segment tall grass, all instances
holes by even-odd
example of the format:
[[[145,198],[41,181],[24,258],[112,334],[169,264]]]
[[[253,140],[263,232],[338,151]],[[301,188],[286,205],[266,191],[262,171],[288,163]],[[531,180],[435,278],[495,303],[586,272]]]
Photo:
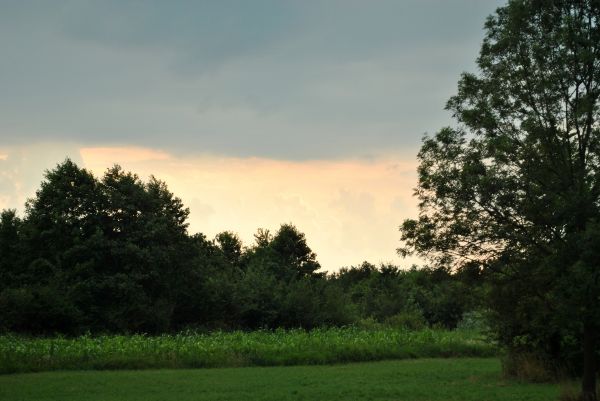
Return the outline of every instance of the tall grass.
[[[158,336],[134,335],[83,336],[75,338],[28,338],[12,335],[0,336],[0,373],[30,372],[52,370],[175,368],[264,366],[311,364],[321,364],[426,357],[491,356],[497,353],[496,347],[484,341],[475,331],[458,330],[452,331],[432,329],[412,331],[389,328],[367,329],[349,327],[341,328],[315,329],[311,331],[295,330],[215,332],[210,334],[185,333]]]

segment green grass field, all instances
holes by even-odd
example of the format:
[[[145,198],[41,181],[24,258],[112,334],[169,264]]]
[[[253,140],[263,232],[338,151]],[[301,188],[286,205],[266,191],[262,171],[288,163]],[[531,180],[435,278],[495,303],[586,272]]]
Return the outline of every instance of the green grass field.
[[[207,334],[184,333],[175,335],[149,336],[140,335],[118,336],[86,336],[75,338],[28,338],[16,336],[0,336],[0,373],[36,372],[54,370],[79,370],[177,368],[267,366],[322,364],[357,362],[396,359],[446,357],[488,357],[497,355],[497,348],[484,341],[479,333],[472,331],[456,330],[452,331],[427,329],[418,331],[412,331],[390,328],[364,329],[350,327],[346,328],[315,329],[311,331],[287,330],[244,332],[218,332]]]
[[[556,400],[559,394],[558,385],[544,384],[528,384],[502,380],[500,372],[500,362],[494,358],[450,358],[446,359],[425,359],[316,366],[230,368],[185,370],[105,371],[67,371],[4,375],[0,377],[0,401],[66,401],[70,400],[87,401],[114,400],[125,401],[258,400],[345,400],[468,401],[541,401]]]

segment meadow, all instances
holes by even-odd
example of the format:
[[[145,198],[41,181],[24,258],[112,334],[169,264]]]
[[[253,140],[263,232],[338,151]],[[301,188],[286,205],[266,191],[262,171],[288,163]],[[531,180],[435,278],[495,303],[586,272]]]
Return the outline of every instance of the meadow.
[[[68,371],[5,375],[0,376],[0,400],[23,401],[102,401],[106,400],[139,401],[264,400],[345,400],[478,401],[544,401],[557,399],[561,391],[557,384],[537,384],[516,382],[503,379],[500,373],[500,362],[495,358],[448,358],[444,359],[424,359],[344,364],[340,365],[179,370],[111,371]]]
[[[188,332],[170,335],[151,336],[143,335],[121,335],[39,338],[9,335],[0,336],[0,374],[58,370],[152,369],[167,368],[205,368],[328,364],[396,359],[448,357],[488,357],[497,355],[497,348],[485,340],[478,331],[470,330],[460,330],[426,329],[415,331],[391,328],[367,329],[354,327],[314,329],[310,331],[294,330],[216,332],[205,334]]]

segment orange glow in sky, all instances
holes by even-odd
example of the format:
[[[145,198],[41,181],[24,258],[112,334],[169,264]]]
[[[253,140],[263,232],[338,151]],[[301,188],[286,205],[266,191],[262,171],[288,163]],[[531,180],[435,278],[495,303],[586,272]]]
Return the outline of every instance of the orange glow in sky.
[[[374,263],[385,262],[407,265],[414,261],[402,261],[394,251],[400,245],[398,227],[404,218],[416,216],[416,202],[411,193],[416,183],[416,160],[403,160],[398,156],[384,156],[371,160],[305,161],[282,161],[259,158],[239,158],[204,156],[180,158],[158,150],[132,147],[80,148],[82,164],[99,176],[114,163],[119,163],[125,170],[136,172],[143,180],[152,174],[167,182],[171,191],[181,198],[190,209],[190,233],[201,232],[211,238],[220,231],[229,230],[237,232],[246,244],[250,244],[258,227],[275,231],[281,223],[291,222],[306,234],[309,246],[315,251],[324,269],[331,271],[367,260]]]

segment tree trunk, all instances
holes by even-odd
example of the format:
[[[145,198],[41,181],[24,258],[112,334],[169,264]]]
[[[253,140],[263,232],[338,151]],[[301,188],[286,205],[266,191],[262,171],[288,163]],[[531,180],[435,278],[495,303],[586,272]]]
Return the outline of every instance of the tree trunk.
[[[583,364],[582,395],[581,397],[582,401],[598,401],[596,391],[596,379],[597,373],[595,349],[596,335],[596,330],[594,326],[588,322],[584,323],[583,344],[583,355],[584,353]]]

